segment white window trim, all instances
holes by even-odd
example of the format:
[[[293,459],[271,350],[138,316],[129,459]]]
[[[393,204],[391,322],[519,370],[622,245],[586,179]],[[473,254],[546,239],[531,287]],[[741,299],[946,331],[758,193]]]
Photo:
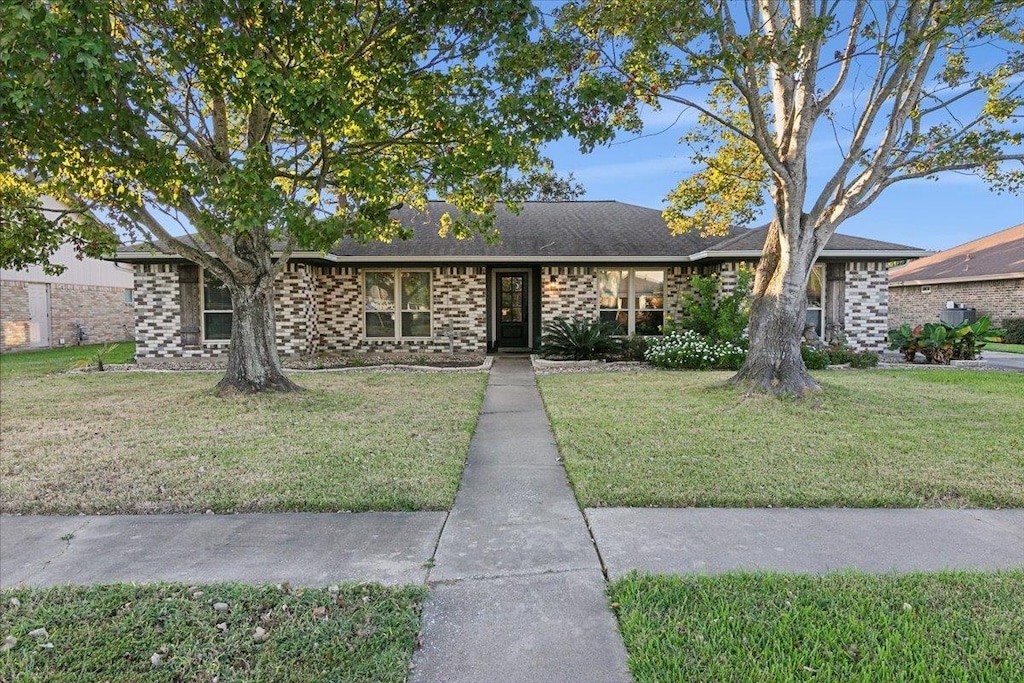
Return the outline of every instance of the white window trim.
[[[658,309],[641,309],[645,311],[661,311],[664,323],[666,311],[665,307],[666,293],[667,271],[663,268],[651,268],[647,267],[633,268],[611,267],[599,267],[595,269],[596,273],[603,271],[626,271],[628,284],[627,291],[628,302],[627,313],[627,327],[626,336],[636,335],[636,302],[635,274],[638,270],[648,272],[662,272],[662,307]],[[597,280],[598,317],[603,311],[618,311],[618,308],[613,309],[601,307],[601,299],[600,276]],[[643,336],[661,336],[660,334]]]
[[[221,345],[230,344],[231,339],[207,339],[206,332],[205,319],[207,313],[231,313],[233,322],[233,307],[227,310],[219,309],[207,309],[205,302],[205,281],[206,277],[204,268],[199,268],[199,278],[200,332],[202,343]]]
[[[819,311],[820,329],[819,338],[824,339],[826,332],[826,327],[825,312],[827,308],[826,298],[827,294],[827,280],[826,278],[827,272],[825,264],[814,264],[810,270],[819,272],[819,281],[821,285],[820,307],[807,306],[806,311]],[[805,326],[807,324],[805,312]],[[809,285],[810,275],[807,281]]]
[[[435,317],[433,295],[434,291],[433,270],[428,268],[368,268],[361,271],[361,288],[360,311],[363,340],[368,342],[383,341],[420,341],[434,339]],[[395,307],[393,312],[395,332],[394,336],[368,336],[366,328],[366,299],[367,295],[366,276],[370,273],[391,273],[394,277],[394,295]],[[430,333],[426,336],[402,336],[402,312],[424,312],[419,309],[413,310],[405,309],[401,288],[401,273],[427,273],[429,277],[429,307],[426,312],[430,313]]]

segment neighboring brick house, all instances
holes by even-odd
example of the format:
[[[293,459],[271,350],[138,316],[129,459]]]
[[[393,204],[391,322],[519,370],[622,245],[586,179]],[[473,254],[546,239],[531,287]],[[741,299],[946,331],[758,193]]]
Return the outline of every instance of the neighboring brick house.
[[[78,258],[72,246],[64,245],[51,258],[52,262],[66,266],[65,272],[57,276],[46,275],[40,266],[31,266],[24,270],[0,270],[0,351],[7,351],[77,344],[80,330],[86,335],[82,343],[98,343],[129,339],[134,335],[133,267],[91,258]],[[49,198],[43,198],[44,208],[61,209],[61,205]]]
[[[659,210],[608,201],[528,202],[517,215],[499,208],[496,225],[502,238],[493,245],[478,237],[465,240],[438,237],[438,217],[452,207],[434,202],[425,215],[403,210],[397,216],[415,232],[413,240],[361,245],[347,239],[328,253],[295,253],[276,289],[278,349],[284,355],[339,351],[478,352],[538,348],[543,324],[559,316],[599,317],[618,322],[625,334],[657,334],[667,315],[678,318],[693,274],[717,273],[727,288],[737,281],[737,268],[757,262],[766,230],[735,229],[727,238],[702,238],[694,233],[672,237]],[[116,258],[136,264],[137,359],[142,363],[163,358],[199,358],[225,354],[230,336],[230,298],[225,290],[187,261],[152,250],[126,247]],[[809,289],[809,319],[821,330],[842,330],[854,348],[879,350],[884,348],[888,316],[887,261],[924,255],[921,249],[835,234],[821,256]]]
[[[978,316],[988,316],[995,327],[999,327],[1006,318],[1024,317],[1024,223],[893,269],[889,275],[890,301],[890,326],[894,328],[904,324],[914,325],[937,320],[949,301],[966,308],[975,308]]]

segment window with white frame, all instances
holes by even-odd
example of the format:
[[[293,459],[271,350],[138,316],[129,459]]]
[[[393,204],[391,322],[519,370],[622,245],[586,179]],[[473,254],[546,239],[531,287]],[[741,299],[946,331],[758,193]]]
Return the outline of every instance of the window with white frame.
[[[210,341],[227,341],[231,339],[231,331],[233,310],[230,291],[219,279],[203,270],[202,282],[203,328],[203,339]]]
[[[365,334],[367,338],[426,338],[431,336],[431,272],[426,270],[367,270],[364,276],[364,312]]]
[[[599,314],[602,321],[611,322],[617,325],[620,334],[659,335],[664,321],[664,286],[665,270],[629,269],[604,269],[597,272],[598,282]]]
[[[824,328],[823,314],[824,310],[824,295],[825,269],[823,265],[818,265],[811,268],[806,291],[807,306],[806,317],[806,324],[814,326],[816,334],[821,338]]]

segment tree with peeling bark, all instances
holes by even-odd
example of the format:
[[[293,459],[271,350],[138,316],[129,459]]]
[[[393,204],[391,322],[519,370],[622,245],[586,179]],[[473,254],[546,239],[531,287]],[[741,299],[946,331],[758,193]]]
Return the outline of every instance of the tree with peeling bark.
[[[1020,193],[1024,176],[1019,164],[1024,158],[1024,55],[1024,4],[1019,0],[656,0],[640,3],[619,0],[587,0],[565,4],[560,13],[560,36],[580,51],[570,76],[590,87],[596,76],[614,76],[626,99],[612,114],[615,124],[639,131],[638,107],[670,103],[698,111],[701,126],[687,136],[703,169],[670,193],[665,216],[672,231],[698,229],[713,235],[752,218],[765,200],[770,200],[770,224],[755,278],[749,328],[750,351],[744,366],[730,381],[749,390],[800,395],[819,389],[800,357],[800,338],[805,325],[805,292],[811,268],[831,236],[845,220],[867,209],[890,185],[949,172],[973,173],[987,179],[995,190]],[[842,157],[830,167],[811,143],[824,140],[838,144]]]
[[[546,142],[571,133],[586,147],[610,135],[596,114],[605,104],[588,104],[548,75],[563,54],[541,46],[542,18],[530,0],[358,0],[265,2],[102,0],[5,2],[0,11],[0,152],[5,176],[22,183],[31,177],[41,190],[122,230],[138,233],[157,249],[186,258],[220,279],[231,293],[233,311],[228,369],[218,388],[223,393],[298,389],[282,372],[275,341],[273,286],[295,250],[325,251],[347,236],[361,241],[401,239],[409,234],[390,214],[402,205],[426,210],[428,198],[447,200],[460,212],[439,217],[443,230],[457,238],[492,232],[495,202],[523,200],[535,192],[575,192],[573,182],[559,183],[538,148]]]

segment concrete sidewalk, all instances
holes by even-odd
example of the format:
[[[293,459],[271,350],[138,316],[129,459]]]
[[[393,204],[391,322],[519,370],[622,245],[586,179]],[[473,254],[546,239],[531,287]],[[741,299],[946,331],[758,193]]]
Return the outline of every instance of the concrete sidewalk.
[[[482,411],[470,447],[468,462],[456,502],[442,533],[429,583],[431,590],[424,612],[421,649],[415,654],[412,681],[419,683],[501,681],[506,683],[547,681],[591,683],[630,681],[625,651],[607,602],[604,577],[584,519],[566,479],[528,358],[499,357],[493,365]]]
[[[983,349],[981,353],[981,358],[986,361],[986,366],[1007,370],[1014,370],[1020,372],[1024,372],[1024,354],[1018,354],[1006,352],[985,350]]]
[[[610,576],[614,579],[634,569],[652,573],[714,573],[733,570],[767,570],[814,573],[851,569],[873,572],[1024,568],[1024,510],[864,509],[656,509],[610,508],[585,510]]]
[[[414,513],[284,513],[280,514],[101,516],[57,517],[46,516],[0,517],[0,585],[7,588],[16,584],[38,585],[173,581],[192,583],[222,581],[257,583],[289,582],[296,585],[317,586],[347,581],[369,581],[393,584],[423,583],[446,512],[418,512]]]

